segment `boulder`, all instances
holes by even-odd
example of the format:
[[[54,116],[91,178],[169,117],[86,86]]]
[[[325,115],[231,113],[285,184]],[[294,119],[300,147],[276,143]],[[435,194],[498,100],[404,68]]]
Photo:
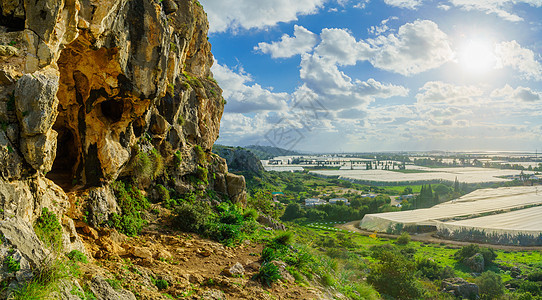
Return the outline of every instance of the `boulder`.
[[[236,175],[231,173],[226,173],[226,183],[227,187],[228,195],[233,203],[240,204],[244,207],[246,204],[247,197],[246,192],[246,187],[245,180],[244,176],[240,175]]]
[[[93,292],[97,299],[104,300],[136,300],[136,298],[132,292],[122,289],[116,290],[106,281],[104,277],[98,275],[93,278],[91,282],[90,287],[91,291]]]
[[[114,195],[109,186],[104,186],[91,189],[88,194],[89,202],[89,212],[88,221],[90,225],[94,227],[98,227],[108,221],[110,214],[119,213],[119,209]]]
[[[244,276],[245,272],[245,270],[242,264],[238,262],[236,262],[233,266],[225,268],[223,271],[223,274],[230,277],[240,277]]]
[[[286,229],[285,225],[274,219],[268,216],[267,216],[260,214],[258,217],[257,221],[261,224],[269,227],[275,230],[286,230]]]
[[[468,299],[474,299],[478,298],[479,292],[479,288],[476,284],[468,282],[462,278],[458,277],[454,278],[443,279],[442,284],[443,292],[451,293],[457,297]]]
[[[484,270],[484,258],[482,254],[478,253],[477,253],[471,257],[464,260],[464,264],[468,267],[474,272],[478,273],[482,273]]]
[[[52,127],[56,119],[57,113],[58,100],[56,96],[59,86],[59,78],[58,71],[48,67],[45,71],[37,72],[30,74],[25,74],[18,80],[15,92],[15,104],[17,116],[21,125],[22,133],[27,136],[31,136],[41,134],[46,134]]]

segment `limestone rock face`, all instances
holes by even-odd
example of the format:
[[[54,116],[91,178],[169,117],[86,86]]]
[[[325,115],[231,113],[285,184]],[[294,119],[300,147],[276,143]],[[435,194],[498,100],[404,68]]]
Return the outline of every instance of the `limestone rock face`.
[[[57,112],[58,100],[56,96],[59,84],[59,77],[57,71],[51,68],[47,68],[41,72],[36,72],[32,74],[25,74],[18,80],[15,95],[15,101],[16,111],[22,131],[25,136],[32,136],[40,134],[46,134],[51,129],[56,118]]]
[[[196,0],[96,0],[86,1],[64,0],[0,0],[0,127],[0,229],[14,246],[19,243],[18,236],[33,231],[32,226],[46,208],[57,216],[63,228],[63,249],[68,252],[74,249],[86,252],[71,220],[66,214],[74,215],[78,209],[75,193],[89,193],[89,222],[95,226],[105,223],[110,213],[121,213],[109,185],[120,178],[132,177],[140,189],[148,188],[157,180],[180,193],[213,188],[240,204],[247,203],[244,177],[227,173],[226,163],[210,152],[218,135],[224,104],[221,90],[210,71],[213,61],[211,46],[207,40],[208,24],[205,12]],[[91,287],[97,295],[103,291],[115,299],[134,299],[132,294],[115,292],[97,278]],[[20,248],[19,253],[32,263],[32,257]],[[45,250],[44,246],[35,244],[37,254]]]
[[[246,204],[247,197],[246,192],[245,178],[243,176],[237,175],[231,173],[227,173],[226,178],[227,188],[228,194],[233,203],[238,203],[243,205],[247,205]]]
[[[20,149],[26,160],[35,170],[40,171],[44,174],[51,170],[56,155],[57,141],[57,132],[53,130],[50,130],[45,133],[32,136],[22,136],[20,142]]]

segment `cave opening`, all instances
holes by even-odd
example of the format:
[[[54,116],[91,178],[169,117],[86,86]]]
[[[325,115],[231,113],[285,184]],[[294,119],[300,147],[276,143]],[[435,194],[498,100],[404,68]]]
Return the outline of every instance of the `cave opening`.
[[[65,191],[67,192],[73,189],[74,185],[76,184],[75,169],[78,164],[78,155],[74,135],[71,130],[65,127],[58,127],[54,126],[53,128],[58,132],[56,156],[51,171],[47,173],[46,177],[53,181]]]
[[[115,123],[121,120],[124,110],[124,102],[121,100],[114,99],[110,99],[106,101],[105,101],[100,104],[101,108],[102,114],[112,122]]]

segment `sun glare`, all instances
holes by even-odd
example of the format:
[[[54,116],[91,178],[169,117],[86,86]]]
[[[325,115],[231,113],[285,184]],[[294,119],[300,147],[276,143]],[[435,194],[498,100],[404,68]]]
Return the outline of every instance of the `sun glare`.
[[[459,64],[467,71],[471,73],[479,74],[488,72],[494,67],[496,59],[493,51],[491,43],[483,40],[470,40],[466,41],[460,49],[458,54]]]

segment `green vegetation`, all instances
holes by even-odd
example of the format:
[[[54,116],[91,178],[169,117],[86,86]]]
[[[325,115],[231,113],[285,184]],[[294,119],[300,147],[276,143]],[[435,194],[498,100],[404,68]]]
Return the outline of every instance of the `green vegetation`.
[[[142,218],[142,212],[149,208],[149,202],[142,194],[140,190],[132,184],[128,184],[122,181],[116,181],[111,184],[116,197],[118,205],[122,212],[120,215],[114,214],[110,217],[109,224],[112,227],[129,236],[134,236],[138,234],[143,226],[147,223]]]
[[[20,262],[16,260],[11,256],[7,256],[4,260],[4,266],[5,266],[8,273],[12,273],[16,272],[20,270]]]
[[[186,201],[182,201],[175,207],[174,212],[175,216],[174,225],[178,228],[184,231],[197,233],[227,245],[235,245],[252,236],[256,231],[258,226],[251,213],[244,213],[241,208],[228,202],[223,202],[213,207],[203,199],[190,202]]]
[[[88,262],[88,260],[85,254],[84,254],[78,250],[73,250],[67,254],[66,255],[69,259],[75,262],[89,263]]]
[[[493,249],[485,247],[481,247],[475,244],[470,244],[470,245],[463,247],[458,251],[454,254],[454,258],[460,262],[464,262],[473,256],[478,253],[482,254],[484,260],[484,264],[486,267],[492,264],[495,259],[497,255]]]
[[[504,284],[503,284],[500,276],[495,273],[491,271],[483,272],[480,277],[476,278],[476,283],[480,290],[480,299],[484,300],[486,299],[490,300],[491,299],[501,299],[504,294]]]
[[[282,278],[282,277],[279,270],[277,266],[270,262],[264,262],[261,266],[258,273],[256,274],[254,279],[255,279],[268,286],[270,286],[275,282]]]
[[[366,284],[360,279],[366,277],[368,282],[386,299],[400,295],[399,299],[452,299],[446,294],[440,292],[441,280],[454,277],[461,277],[470,282],[475,282],[480,285],[480,295],[482,299],[538,299],[542,294],[542,285],[538,281],[542,276],[541,268],[542,253],[538,251],[508,251],[496,250],[476,245],[469,245],[459,249],[449,246],[411,241],[406,245],[400,245],[397,241],[379,238],[375,236],[370,237],[335,229],[331,226],[327,229],[302,227],[292,224],[291,227],[299,243],[310,249],[316,249],[311,251],[311,260],[320,259],[333,261],[334,273],[350,274],[348,284]],[[470,257],[478,252],[487,257],[486,271],[477,277],[463,262],[463,257]],[[323,278],[318,269],[311,265],[312,275]],[[327,280],[334,286],[339,285],[333,281],[341,277],[330,275]],[[267,258],[277,254],[264,249]],[[505,284],[517,291],[510,291],[502,289]],[[511,276],[520,277],[527,279],[516,279]],[[350,296],[353,299],[364,299]]]
[[[34,276],[29,281],[25,282],[13,291],[12,298],[16,300],[35,300],[48,299],[52,292],[57,290],[61,280],[76,277],[78,277],[80,272],[78,266],[72,261],[64,262],[59,258],[53,259],[47,258],[31,271]],[[94,299],[89,297],[88,297],[85,299]]]
[[[187,80],[190,85],[194,87],[203,88],[203,85],[201,81],[196,77],[190,76],[187,72],[183,72],[183,74]],[[197,0],[194,2],[199,4],[199,2],[197,2]]]
[[[42,208],[42,212],[41,216],[37,219],[34,225],[34,229],[39,239],[48,247],[58,250],[62,250],[62,228],[55,214],[51,212],[46,208]]]

